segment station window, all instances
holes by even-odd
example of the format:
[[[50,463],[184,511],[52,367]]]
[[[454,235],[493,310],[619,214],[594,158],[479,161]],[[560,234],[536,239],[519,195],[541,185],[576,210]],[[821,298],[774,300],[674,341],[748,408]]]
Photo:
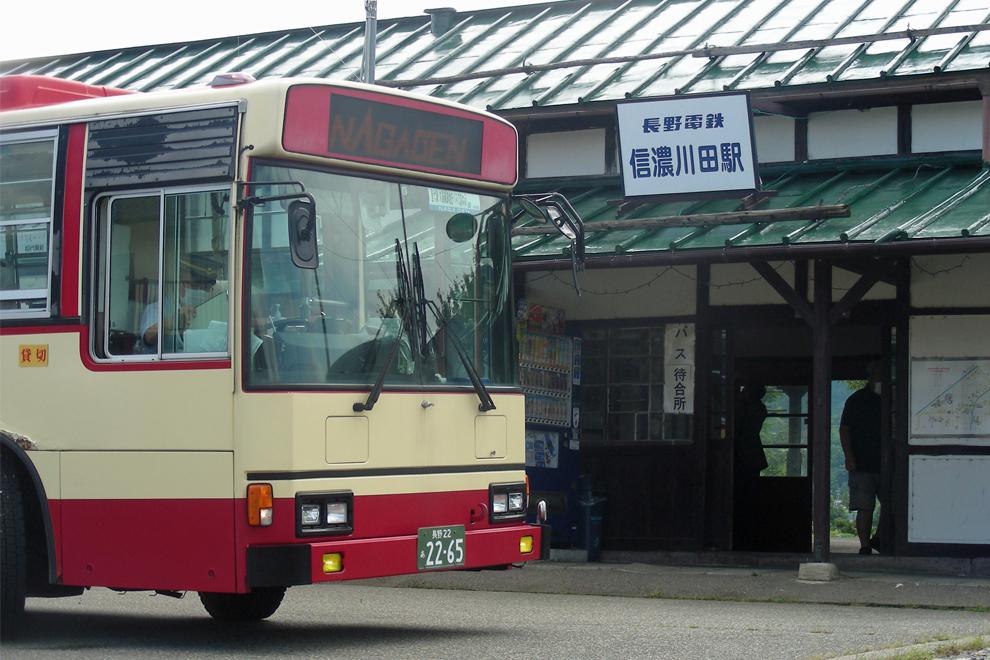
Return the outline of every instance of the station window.
[[[760,434],[761,440],[769,466],[761,472],[762,477],[802,477],[808,475],[808,403],[809,395],[807,386],[780,386],[768,385],[763,400],[768,413]]]
[[[97,270],[94,301],[94,351],[98,358],[137,360],[217,357],[229,355],[228,343],[230,244],[229,190],[159,191],[104,196],[97,202]]]
[[[0,318],[42,318],[50,315],[51,305],[52,239],[54,196],[54,182],[57,130],[0,135]]]
[[[581,386],[581,442],[591,444],[622,444],[652,442],[680,443],[692,441],[693,415],[664,413],[664,326],[638,328],[589,329],[583,333],[582,354],[583,380]]]

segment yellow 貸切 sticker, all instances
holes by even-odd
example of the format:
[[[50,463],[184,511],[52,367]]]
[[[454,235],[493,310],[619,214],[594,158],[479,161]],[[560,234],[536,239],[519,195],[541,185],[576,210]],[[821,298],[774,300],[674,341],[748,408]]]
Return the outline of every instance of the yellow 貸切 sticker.
[[[20,345],[18,350],[19,354],[19,367],[47,367],[49,358],[49,344],[39,344],[37,345]]]

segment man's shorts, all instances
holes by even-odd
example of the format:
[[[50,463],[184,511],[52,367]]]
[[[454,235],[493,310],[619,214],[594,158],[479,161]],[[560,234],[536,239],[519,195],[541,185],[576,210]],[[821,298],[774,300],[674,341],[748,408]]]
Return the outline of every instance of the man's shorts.
[[[849,510],[874,510],[879,491],[880,473],[849,471]]]

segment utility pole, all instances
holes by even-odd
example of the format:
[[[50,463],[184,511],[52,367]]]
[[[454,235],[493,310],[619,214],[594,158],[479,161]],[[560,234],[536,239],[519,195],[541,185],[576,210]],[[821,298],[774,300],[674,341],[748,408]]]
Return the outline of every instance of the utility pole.
[[[369,84],[374,84],[375,80],[375,57],[377,26],[377,0],[365,0],[366,20],[364,48],[362,66],[362,81]]]

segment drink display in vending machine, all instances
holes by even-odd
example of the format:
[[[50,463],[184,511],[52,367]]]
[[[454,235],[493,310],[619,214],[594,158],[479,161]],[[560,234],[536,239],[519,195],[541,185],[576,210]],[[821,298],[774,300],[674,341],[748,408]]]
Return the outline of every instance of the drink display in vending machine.
[[[525,396],[526,420],[526,464],[532,490],[532,503],[541,499],[547,501],[552,532],[551,544],[555,547],[574,547],[577,543],[578,517],[580,513],[577,484],[580,464],[577,400],[572,394],[575,378],[580,382],[580,369],[575,369],[575,363],[580,361],[580,339],[565,334],[565,317],[561,310],[520,301],[518,330],[519,350],[519,380]]]

